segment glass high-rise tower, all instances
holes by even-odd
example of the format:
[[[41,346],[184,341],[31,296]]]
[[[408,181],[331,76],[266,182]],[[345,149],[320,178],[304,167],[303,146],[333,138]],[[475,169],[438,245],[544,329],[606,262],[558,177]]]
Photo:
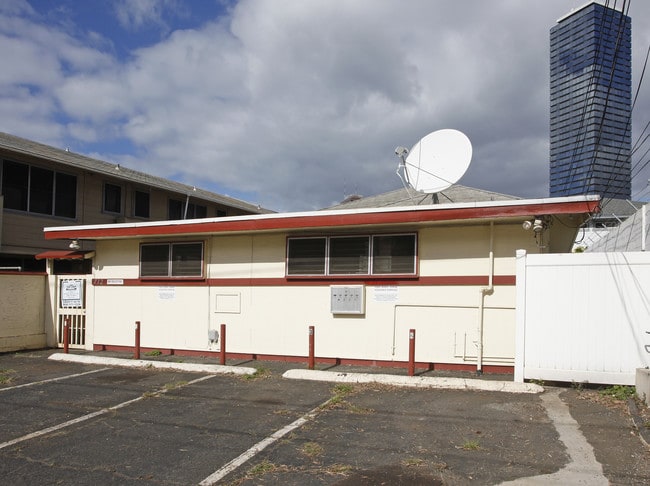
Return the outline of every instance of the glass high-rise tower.
[[[621,12],[593,2],[559,19],[550,32],[550,196],[597,194],[604,198],[630,199],[631,195],[631,19]]]

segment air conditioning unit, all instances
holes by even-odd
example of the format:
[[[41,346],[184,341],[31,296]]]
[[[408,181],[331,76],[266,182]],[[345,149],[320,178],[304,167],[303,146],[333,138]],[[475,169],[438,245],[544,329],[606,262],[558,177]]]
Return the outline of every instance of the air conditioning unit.
[[[330,288],[330,308],[332,314],[365,314],[365,289],[364,285],[332,285]]]

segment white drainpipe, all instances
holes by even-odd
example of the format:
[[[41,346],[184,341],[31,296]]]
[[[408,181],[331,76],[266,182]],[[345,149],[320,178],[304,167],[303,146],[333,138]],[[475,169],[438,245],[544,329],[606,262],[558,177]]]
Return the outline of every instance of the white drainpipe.
[[[479,288],[478,322],[478,336],[477,359],[477,374],[481,374],[483,372],[482,367],[483,363],[483,342],[484,320],[484,304],[485,296],[493,294],[494,288],[493,284],[494,264],[494,254],[493,250],[494,238],[494,222],[491,220],[490,225],[489,252],[488,261],[489,261],[488,278],[488,286]]]

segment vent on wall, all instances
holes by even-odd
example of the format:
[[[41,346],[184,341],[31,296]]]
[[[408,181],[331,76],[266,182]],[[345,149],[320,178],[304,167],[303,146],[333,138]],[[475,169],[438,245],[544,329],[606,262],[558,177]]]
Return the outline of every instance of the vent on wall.
[[[365,290],[363,285],[334,285],[330,286],[331,302],[330,306],[332,314],[365,314]]]

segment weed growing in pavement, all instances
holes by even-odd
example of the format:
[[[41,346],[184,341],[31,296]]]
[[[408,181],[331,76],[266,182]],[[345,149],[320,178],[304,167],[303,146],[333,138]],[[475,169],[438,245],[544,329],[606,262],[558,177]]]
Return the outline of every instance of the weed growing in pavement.
[[[420,458],[408,458],[401,461],[403,466],[408,467],[420,466],[424,464],[424,460]]]
[[[636,394],[636,390],[634,386],[614,385],[603,389],[599,391],[601,395],[611,397],[617,400],[621,401],[625,401],[630,398],[633,398]]]
[[[349,384],[336,384],[332,390],[333,394],[332,398],[320,407],[326,409],[338,407],[347,402],[343,398],[350,394],[354,391],[353,385]]]
[[[324,450],[322,446],[314,442],[307,442],[300,448],[300,452],[304,455],[308,457],[312,460],[316,460],[315,459],[320,456],[324,454]]]
[[[463,450],[472,451],[479,450],[480,448],[480,444],[478,440],[474,439],[470,439],[465,441],[461,447]]]
[[[252,374],[243,375],[243,379],[246,380],[254,380],[269,377],[271,373],[272,372],[268,369],[263,367],[257,367],[255,372]]]
[[[266,474],[295,472],[311,475],[315,477],[321,477],[329,475],[338,475],[345,476],[354,468],[346,464],[333,464],[329,466],[322,466],[318,463],[303,467],[280,465],[274,464],[266,459],[252,467],[246,472],[244,476],[227,483],[230,486],[239,486],[250,481],[257,480],[254,484],[262,484],[260,477]]]
[[[162,355],[162,351],[158,350],[154,350],[146,352],[143,355],[153,357]]]
[[[164,385],[164,390],[169,391],[186,385],[189,383],[186,381],[179,381],[175,382],[171,382]]]
[[[12,374],[16,373],[15,372],[14,370],[10,369],[0,369],[0,385],[4,385],[8,384],[12,382],[13,378]]]
[[[571,385],[571,387],[579,393],[580,393],[584,390],[585,384],[584,382],[577,382],[573,381]]]
[[[266,459],[250,468],[247,472],[247,477],[258,477],[265,474],[276,471],[278,470],[278,466]]]

